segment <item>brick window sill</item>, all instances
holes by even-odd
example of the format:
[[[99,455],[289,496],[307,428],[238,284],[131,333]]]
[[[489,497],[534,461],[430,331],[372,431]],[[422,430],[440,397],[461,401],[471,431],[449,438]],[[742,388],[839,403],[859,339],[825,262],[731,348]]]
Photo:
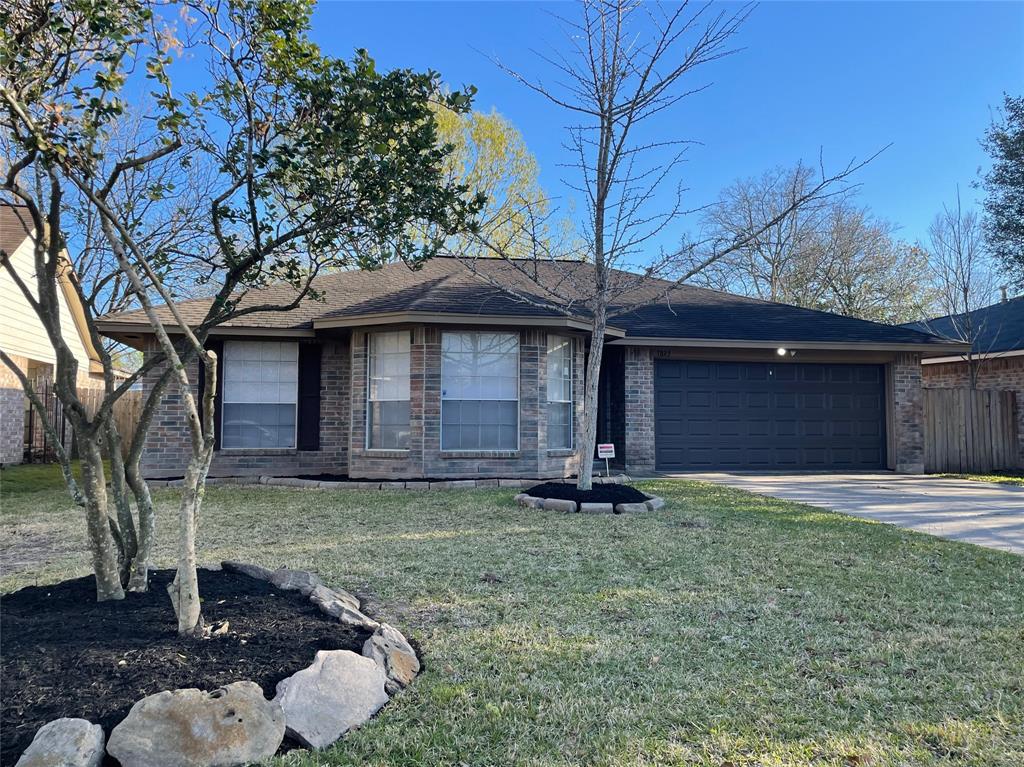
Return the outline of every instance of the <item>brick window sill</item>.
[[[408,458],[410,451],[407,449],[358,449],[353,451],[352,455],[356,457],[377,458],[390,458],[401,459]]]
[[[505,459],[518,459],[520,456],[520,451],[470,450],[464,451],[441,451],[439,458],[444,459],[482,458]]]
[[[576,451],[572,449],[549,449],[546,453],[548,457],[570,457],[574,456]]]
[[[285,456],[296,455],[299,451],[293,448],[284,449],[274,448],[219,448],[216,452],[221,455],[234,456]]]

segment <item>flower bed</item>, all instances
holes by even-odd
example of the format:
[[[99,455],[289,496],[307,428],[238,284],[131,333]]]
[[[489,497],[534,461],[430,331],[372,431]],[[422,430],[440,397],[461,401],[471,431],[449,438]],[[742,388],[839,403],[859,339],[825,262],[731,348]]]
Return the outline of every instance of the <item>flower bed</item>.
[[[612,514],[635,513],[659,509],[665,505],[661,498],[648,495],[627,484],[617,483],[596,484],[589,490],[580,490],[574,483],[560,482],[547,482],[535,486],[515,497],[519,505],[530,508],[537,508],[567,512],[579,512],[597,514]]]

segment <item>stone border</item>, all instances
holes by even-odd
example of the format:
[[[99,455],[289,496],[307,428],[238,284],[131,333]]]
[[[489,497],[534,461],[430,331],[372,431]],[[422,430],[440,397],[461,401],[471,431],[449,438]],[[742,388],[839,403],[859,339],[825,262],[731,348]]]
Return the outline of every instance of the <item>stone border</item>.
[[[396,481],[371,481],[357,480],[343,481],[311,480],[294,477],[253,476],[249,477],[207,477],[206,484],[210,486],[224,485],[243,486],[274,486],[300,488],[335,490],[438,490],[476,488],[528,488],[547,481],[559,481],[551,478],[519,479],[510,478],[492,479],[460,479],[433,481],[418,480]],[[626,474],[607,477],[595,477],[593,483],[598,484],[625,484],[631,480]],[[147,480],[150,488],[173,488],[183,486],[183,480],[155,480]]]
[[[662,508],[667,504],[661,497],[644,494],[648,500],[642,503],[620,503],[614,505],[610,503],[593,503],[583,502],[578,504],[571,500],[538,498],[521,492],[513,498],[521,507],[574,513],[579,512],[589,514],[617,514],[638,513],[657,510]]]
[[[41,726],[17,764],[59,764],[68,767],[98,767],[107,753],[125,767],[149,767],[156,747],[165,755],[176,748],[187,749],[192,763],[238,767],[274,755],[286,734],[309,748],[325,748],[368,720],[398,692],[410,684],[422,668],[415,650],[398,629],[364,615],[359,599],[345,590],[330,588],[313,572],[283,568],[275,570],[252,564],[224,560],[221,569],[262,580],[283,591],[299,591],[325,615],[347,626],[372,632],[358,655],[350,650],[318,651],[311,665],[280,681],[271,701],[255,683],[242,680],[208,692],[192,689],[161,692],[139,699],[106,740],[101,727],[82,719],[58,719]],[[153,741],[153,727],[181,719],[180,726],[172,724],[160,743]],[[231,738],[210,738],[209,733],[219,733],[226,727],[237,728],[235,743]]]

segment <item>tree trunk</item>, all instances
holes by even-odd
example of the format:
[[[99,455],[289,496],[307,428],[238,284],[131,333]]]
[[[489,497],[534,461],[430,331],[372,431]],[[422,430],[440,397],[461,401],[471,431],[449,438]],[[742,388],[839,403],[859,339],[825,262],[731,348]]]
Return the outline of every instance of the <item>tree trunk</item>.
[[[117,521],[121,540],[120,563],[119,567],[122,584],[127,584],[138,551],[138,539],[133,515],[126,485],[125,468],[121,451],[120,437],[113,422],[113,415],[108,415],[104,428],[107,438],[107,445],[111,472],[110,487],[117,515]]]
[[[599,377],[602,362],[604,337],[606,326],[606,315],[603,305],[595,312],[594,325],[592,329],[590,353],[587,361],[584,385],[584,410],[578,462],[578,478],[577,487],[581,490],[592,490],[594,456],[596,448],[598,412]]]
[[[138,545],[129,576],[128,591],[140,593],[148,590],[148,569],[155,539],[155,515],[152,500],[147,483],[141,476],[137,463],[129,463],[126,468],[126,480],[135,498],[138,518]]]
[[[79,434],[82,475],[82,490],[84,495],[87,529],[95,576],[98,601],[117,600],[124,598],[124,590],[120,579],[114,542],[107,513],[107,501],[102,456],[93,434]]]
[[[198,455],[193,455],[186,470],[184,486],[179,507],[179,533],[177,571],[173,582],[167,587],[178,621],[178,634],[197,636],[203,632],[203,624],[199,594],[195,546],[199,513],[204,493],[206,476],[212,459],[212,447],[207,447]]]

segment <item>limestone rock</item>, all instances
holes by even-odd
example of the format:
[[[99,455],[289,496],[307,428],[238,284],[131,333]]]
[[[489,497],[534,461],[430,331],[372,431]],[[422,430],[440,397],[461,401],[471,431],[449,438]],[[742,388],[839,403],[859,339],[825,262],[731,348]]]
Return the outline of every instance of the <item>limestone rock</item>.
[[[309,596],[316,587],[324,585],[319,577],[307,571],[282,568],[272,572],[270,582],[279,589],[287,591],[292,590],[297,590],[304,596]]]
[[[363,724],[389,700],[385,688],[386,678],[384,670],[373,660],[347,650],[318,651],[313,664],[278,683],[275,701],[284,712],[287,733],[307,747],[323,748],[335,742],[346,732]]]
[[[362,613],[358,607],[353,607],[350,600],[354,600],[354,597],[346,592],[340,592],[344,595],[340,598],[331,595],[338,593],[326,588],[321,591],[314,590],[310,595],[310,599],[318,608],[324,614],[334,618],[347,625],[372,631],[376,630],[380,624]],[[346,595],[350,599],[345,599]]]
[[[544,499],[543,504],[543,508],[546,510],[562,511],[572,513],[577,511],[577,506],[576,502],[571,500],[551,499]]]
[[[285,717],[279,703],[265,700],[261,687],[250,681],[239,681],[210,692],[194,689],[165,691],[143,698],[134,705],[126,718],[112,730],[107,751],[125,767],[227,767],[255,762],[273,755],[284,739]]]
[[[364,644],[361,654],[374,660],[385,672],[387,679],[384,690],[392,695],[411,683],[420,670],[420,663],[414,650],[401,632],[386,623],[381,625]]]
[[[327,602],[333,600],[338,600],[355,610],[360,610],[360,602],[353,594],[341,589],[334,589],[323,585],[319,585],[313,589],[309,596],[311,601],[318,602],[316,601]]]
[[[232,561],[222,561],[221,566],[223,570],[231,572],[243,574],[256,579],[266,581],[270,581],[274,571],[258,565]]]
[[[644,504],[647,508],[649,510],[653,511],[661,509],[665,506],[665,501],[661,497],[655,496],[651,496]]]
[[[43,725],[36,733],[31,743],[17,763],[16,767],[100,767],[104,756],[104,734],[101,726],[78,718],[61,718]]]
[[[593,503],[585,502],[580,504],[580,512],[587,514],[610,514],[614,513],[614,506],[610,503]]]
[[[620,503],[615,506],[615,512],[619,514],[630,513],[642,513],[647,511],[648,509],[645,503]]]

